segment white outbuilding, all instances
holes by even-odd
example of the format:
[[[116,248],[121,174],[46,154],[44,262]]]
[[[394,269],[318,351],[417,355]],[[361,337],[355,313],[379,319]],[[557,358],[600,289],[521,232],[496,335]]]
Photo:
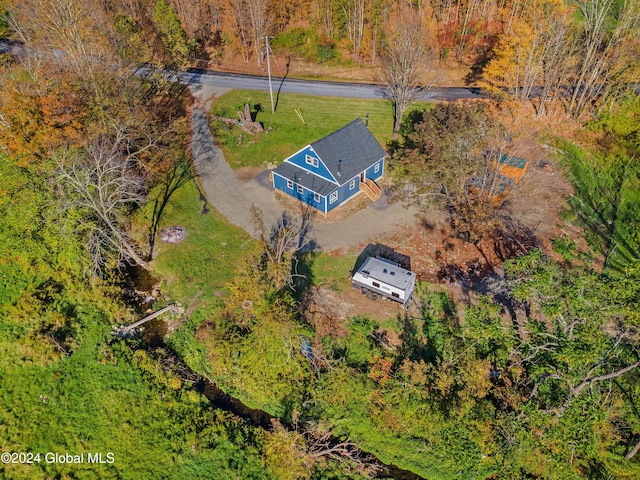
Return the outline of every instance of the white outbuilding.
[[[407,305],[415,288],[416,278],[415,273],[400,267],[399,264],[387,259],[379,257],[369,257],[356,272],[352,276],[352,286],[361,289],[363,293],[372,292],[400,303],[404,306]]]

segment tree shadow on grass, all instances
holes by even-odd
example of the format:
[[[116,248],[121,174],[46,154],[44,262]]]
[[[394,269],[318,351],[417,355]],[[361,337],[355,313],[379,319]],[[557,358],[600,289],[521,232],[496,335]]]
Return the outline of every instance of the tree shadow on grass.
[[[149,229],[148,236],[149,253],[148,260],[153,259],[155,243],[164,210],[172,196],[176,191],[194,178],[195,178],[191,165],[185,160],[175,163],[165,176],[160,185],[160,189],[153,202],[154,202],[151,225]]]
[[[586,237],[592,247],[598,248],[605,258],[606,269],[622,274],[628,265],[638,262],[640,258],[640,246],[633,241],[635,237],[634,232],[640,210],[640,203],[633,193],[640,184],[640,174],[630,163],[618,166],[618,171],[591,171],[582,165],[574,169],[574,177],[581,175],[584,179],[579,182],[574,181],[575,195],[567,201],[578,219],[578,223],[586,229]],[[592,177],[585,180],[583,176]]]

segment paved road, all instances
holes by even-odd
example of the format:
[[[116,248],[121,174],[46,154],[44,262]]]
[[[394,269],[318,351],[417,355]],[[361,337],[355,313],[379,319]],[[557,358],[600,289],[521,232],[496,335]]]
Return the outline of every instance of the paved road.
[[[332,82],[309,80],[303,80],[279,77],[272,77],[272,84],[274,92],[307,94],[325,96],[379,99],[385,99],[384,86],[379,84],[358,84],[342,82]],[[190,85],[207,85],[225,88],[239,88],[265,91],[269,90],[267,77],[261,76],[228,73],[197,69],[191,69],[185,72],[175,73],[167,71],[168,77]],[[481,96],[480,89],[459,87],[426,88],[421,100],[452,100],[477,98]],[[19,56],[25,55],[25,50],[22,43],[4,39],[0,39],[0,53],[7,53]],[[152,68],[142,67],[138,69],[138,74],[144,75],[150,72]]]
[[[322,96],[379,99],[385,99],[384,85],[374,84],[359,84],[340,82],[332,82],[294,79],[278,77],[272,77],[273,92],[308,94]],[[226,88],[238,88],[267,91],[269,90],[267,77],[251,75],[237,74],[193,69],[173,76],[177,80],[190,85],[209,85]],[[480,98],[480,89],[474,88],[452,87],[426,89],[421,99],[426,100],[450,100]]]

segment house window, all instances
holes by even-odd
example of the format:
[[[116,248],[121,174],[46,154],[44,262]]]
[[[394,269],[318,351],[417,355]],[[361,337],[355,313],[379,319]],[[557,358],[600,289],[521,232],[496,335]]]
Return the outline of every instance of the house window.
[[[314,167],[318,167],[318,159],[307,154],[305,160],[307,164],[311,165]]]
[[[299,194],[303,194],[303,187],[301,185],[297,185],[297,193]]]
[[[380,285],[378,282],[372,282],[372,284],[374,287],[378,287],[379,289]]]
[[[396,298],[399,298],[399,294],[395,292],[391,292],[393,293],[391,295]]]
[[[338,191],[334,191],[330,196],[330,203],[334,203],[338,198]]]
[[[293,189],[293,181],[289,180],[287,180],[287,188],[289,189]]]
[[[374,173],[378,173],[380,170],[380,163],[377,163],[374,168]]]
[[[314,202],[319,203],[320,201],[320,195],[318,193],[314,193]]]
[[[352,190],[355,188],[355,184],[356,182],[354,178],[353,180],[351,180],[349,185],[349,189]]]

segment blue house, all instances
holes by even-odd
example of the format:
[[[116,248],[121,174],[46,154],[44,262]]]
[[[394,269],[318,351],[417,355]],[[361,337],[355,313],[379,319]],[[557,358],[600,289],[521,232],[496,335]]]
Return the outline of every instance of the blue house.
[[[361,119],[356,119],[344,127],[309,145],[287,158],[283,163],[272,171],[272,179],[274,188],[294,197],[326,214],[335,208],[343,204],[361,192],[373,200],[380,198],[381,191],[375,181],[383,176],[385,152],[364,124]]]

